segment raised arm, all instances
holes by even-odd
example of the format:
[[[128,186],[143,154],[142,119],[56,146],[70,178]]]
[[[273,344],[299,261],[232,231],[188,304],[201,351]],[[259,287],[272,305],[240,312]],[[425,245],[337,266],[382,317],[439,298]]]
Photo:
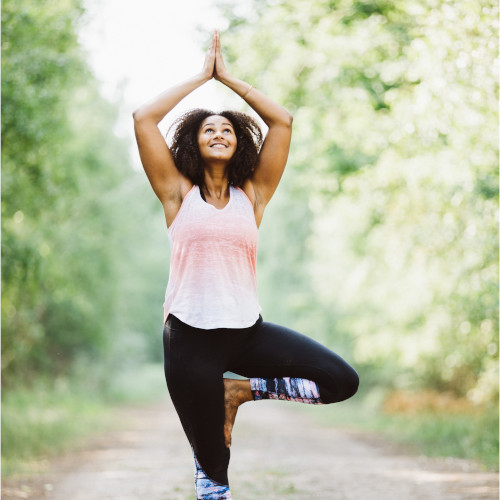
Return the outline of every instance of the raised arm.
[[[287,161],[291,139],[293,117],[289,112],[251,85],[231,75],[225,67],[221,52],[220,35],[217,31],[216,43],[215,78],[241,96],[258,114],[269,128],[259,155],[257,167],[250,181],[254,192],[253,200],[256,206],[256,212],[263,212],[265,205],[269,202],[277,187],[282,175]]]
[[[211,45],[205,59],[203,68],[200,73],[188,80],[167,90],[151,101],[141,106],[133,113],[135,133],[141,161],[153,189],[165,208],[168,222],[168,205],[171,201],[175,206],[179,200],[183,183],[189,182],[177,169],[174,163],[172,155],[158,127],[160,122],[183,98],[213,77],[214,72],[216,41],[216,35],[214,32]],[[175,207],[171,208],[175,211]]]

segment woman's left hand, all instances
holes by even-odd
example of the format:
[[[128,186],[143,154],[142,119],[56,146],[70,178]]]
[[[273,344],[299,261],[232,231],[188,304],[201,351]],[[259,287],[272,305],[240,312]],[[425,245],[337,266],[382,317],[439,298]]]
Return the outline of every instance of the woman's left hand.
[[[225,66],[221,51],[220,36],[220,31],[216,29],[216,37],[215,60],[215,65],[214,78],[219,81],[223,82],[229,75],[229,74]]]

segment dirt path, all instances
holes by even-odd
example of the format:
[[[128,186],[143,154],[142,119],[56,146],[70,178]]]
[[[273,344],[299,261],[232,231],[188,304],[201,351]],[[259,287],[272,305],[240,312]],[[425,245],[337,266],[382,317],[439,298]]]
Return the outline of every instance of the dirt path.
[[[266,401],[243,406],[240,410],[234,432],[230,473],[232,495],[235,500],[283,499],[294,500],[473,500],[498,498],[498,474],[482,471],[469,462],[460,460],[444,460],[407,456],[395,447],[378,439],[336,429],[325,429],[315,424],[308,415],[295,411],[290,404]],[[155,407],[123,410],[118,430],[100,437],[88,445],[90,449],[55,461],[48,475],[33,482],[4,484],[2,500],[25,498],[63,500],[191,500],[194,496],[192,456],[174,410],[169,401]]]

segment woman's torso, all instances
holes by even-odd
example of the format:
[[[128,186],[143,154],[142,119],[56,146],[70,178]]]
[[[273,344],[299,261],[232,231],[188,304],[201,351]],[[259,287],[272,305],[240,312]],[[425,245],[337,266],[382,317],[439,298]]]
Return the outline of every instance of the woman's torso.
[[[198,186],[193,186],[186,195],[177,213],[168,230],[171,253],[170,273],[164,303],[165,318],[171,313],[186,323],[199,328],[244,328],[252,325],[258,318],[260,311],[257,294],[256,265],[258,230],[252,203],[242,189],[230,186],[229,202],[220,210],[203,200]]]

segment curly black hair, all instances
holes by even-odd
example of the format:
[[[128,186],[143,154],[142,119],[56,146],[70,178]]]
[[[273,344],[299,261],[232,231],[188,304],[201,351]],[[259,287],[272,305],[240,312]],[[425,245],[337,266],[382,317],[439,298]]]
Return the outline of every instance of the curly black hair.
[[[207,117],[216,115],[225,117],[232,123],[237,140],[236,150],[228,166],[228,183],[237,187],[242,187],[244,183],[252,174],[257,164],[258,156],[263,140],[262,132],[256,121],[246,114],[235,111],[225,111],[217,113],[204,109],[194,109],[177,118],[168,130],[167,137],[173,127],[174,131],[170,148],[177,169],[195,184],[200,186],[204,186],[204,170],[198,144],[198,132],[202,122]]]

